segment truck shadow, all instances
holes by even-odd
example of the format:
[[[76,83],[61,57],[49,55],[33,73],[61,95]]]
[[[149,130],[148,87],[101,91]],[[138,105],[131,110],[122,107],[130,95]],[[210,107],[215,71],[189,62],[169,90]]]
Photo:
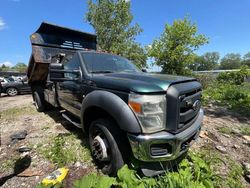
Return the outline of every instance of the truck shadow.
[[[213,118],[221,118],[231,120],[231,119],[235,119],[242,123],[248,123],[250,120],[250,118],[237,113],[233,111],[228,109],[225,107],[220,107],[214,106],[216,107],[204,107],[204,109],[205,115],[206,115]]]
[[[63,127],[63,128],[58,127],[59,130],[64,128],[65,129],[69,131],[70,133],[75,135],[77,139],[81,140],[81,145],[88,148],[89,150],[89,145],[87,143],[87,138],[86,134],[82,131],[82,129],[77,127],[64,118],[62,117],[62,113],[60,109],[55,108],[49,111],[43,112],[50,117],[57,123],[61,124]]]

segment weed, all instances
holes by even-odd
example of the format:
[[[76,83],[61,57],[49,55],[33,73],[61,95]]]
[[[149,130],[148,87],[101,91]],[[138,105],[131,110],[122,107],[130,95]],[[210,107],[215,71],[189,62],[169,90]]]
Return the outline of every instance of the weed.
[[[53,163],[58,167],[62,167],[66,165],[71,164],[77,161],[82,162],[87,162],[91,159],[89,150],[85,147],[81,145],[80,141],[75,135],[71,134],[59,134],[59,135],[51,139],[51,141],[46,148],[40,147],[38,147],[39,152]]]
[[[215,82],[213,85],[203,90],[203,97],[202,95],[203,104],[207,104],[212,101],[216,104],[218,105],[222,105],[227,106],[234,111],[239,113],[245,116],[249,116],[250,114],[250,85],[249,83],[245,83],[241,85],[235,85],[227,83],[223,83]]]
[[[12,108],[2,111],[0,111],[0,119],[11,120],[18,118],[19,116],[27,114],[32,115],[36,113],[35,108],[29,105],[30,106],[21,107],[23,108],[17,107]]]
[[[191,153],[187,159],[185,159],[179,164],[177,172],[166,172],[164,175],[157,178],[152,178],[142,177],[138,176],[134,170],[129,169],[127,165],[118,171],[117,178],[113,178],[106,176],[99,176],[95,173],[90,174],[75,182],[74,185],[76,188],[85,187],[101,188],[102,187],[113,187],[111,186],[120,187],[130,187],[151,188],[156,187],[154,188],[167,187],[171,188],[180,187],[195,187],[199,188],[208,187],[214,187],[214,182],[216,179],[216,175],[212,171],[207,163],[200,157],[195,153]],[[95,181],[98,177],[99,181]]]
[[[17,159],[18,158],[11,158],[13,159],[9,159],[1,161],[0,168],[2,172],[4,171],[8,171],[14,168],[14,164]]]
[[[240,129],[240,131],[242,135],[246,135],[250,136],[250,126],[248,125],[242,125]]]
[[[220,129],[219,127],[219,132],[222,133],[230,135],[233,133],[231,128],[227,127],[221,127]]]

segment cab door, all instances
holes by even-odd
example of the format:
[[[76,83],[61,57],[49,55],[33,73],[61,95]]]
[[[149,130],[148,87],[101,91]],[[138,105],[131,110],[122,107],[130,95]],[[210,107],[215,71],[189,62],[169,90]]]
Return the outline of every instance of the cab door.
[[[59,82],[58,85],[57,89],[58,93],[58,99],[61,107],[62,107],[76,116],[80,117],[81,107],[81,103],[83,98],[82,83],[83,78],[82,77],[82,71],[79,58],[77,54],[75,54],[70,60],[66,60],[63,62],[64,66],[64,70],[74,71],[77,70],[80,72],[76,73],[64,73],[64,78],[68,78],[75,81],[67,81]]]

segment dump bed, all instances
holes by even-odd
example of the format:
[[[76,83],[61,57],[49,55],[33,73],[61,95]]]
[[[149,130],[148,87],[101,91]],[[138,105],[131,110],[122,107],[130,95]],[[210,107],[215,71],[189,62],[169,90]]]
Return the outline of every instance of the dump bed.
[[[27,75],[30,83],[39,82],[45,82],[47,78],[49,65],[54,57],[58,56],[62,54],[67,56],[76,52],[76,50],[96,50],[96,35],[91,34],[55,25],[43,22],[40,26],[38,30],[30,36],[32,47],[32,53],[29,62]]]

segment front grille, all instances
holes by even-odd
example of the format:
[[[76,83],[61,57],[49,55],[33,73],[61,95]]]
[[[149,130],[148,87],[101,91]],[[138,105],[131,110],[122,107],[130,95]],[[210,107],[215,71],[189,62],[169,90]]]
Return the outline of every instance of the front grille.
[[[176,133],[177,133],[187,128],[194,122],[198,115],[201,105],[200,106],[201,94],[201,85],[200,83],[196,81],[192,81],[192,82],[181,83],[172,85],[168,88],[167,93],[167,124],[166,128],[169,132]]]

